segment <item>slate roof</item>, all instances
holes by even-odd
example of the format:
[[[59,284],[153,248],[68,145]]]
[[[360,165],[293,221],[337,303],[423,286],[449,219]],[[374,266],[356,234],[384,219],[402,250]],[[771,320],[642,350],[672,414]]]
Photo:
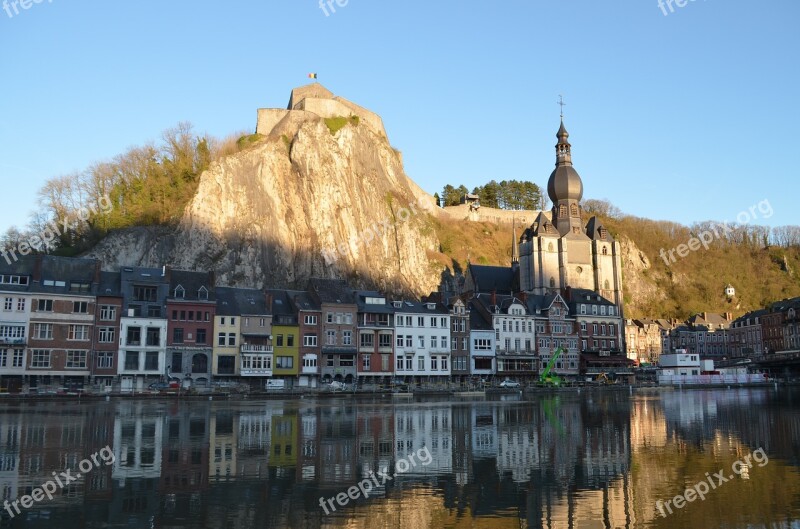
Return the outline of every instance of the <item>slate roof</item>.
[[[493,266],[483,265],[477,265],[470,263],[468,266],[468,272],[471,277],[475,292],[485,293],[493,290],[499,293],[509,293],[514,291],[514,270],[510,267]]]
[[[179,300],[192,301],[215,301],[215,288],[213,284],[213,274],[208,272],[201,272],[182,270],[170,270],[170,291],[167,299],[171,301]],[[175,290],[179,285],[184,288],[185,293],[183,298],[179,298],[175,297]],[[205,287],[208,292],[208,300],[199,298],[199,291],[201,287]]]
[[[333,279],[313,278],[309,280],[309,291],[318,297],[321,303],[344,304],[356,304],[355,296],[345,280]]]
[[[270,314],[270,308],[266,307],[266,299],[263,291],[258,289],[254,289],[230,287],[218,287],[215,289],[217,305],[217,309],[216,314],[220,316],[263,315]]]

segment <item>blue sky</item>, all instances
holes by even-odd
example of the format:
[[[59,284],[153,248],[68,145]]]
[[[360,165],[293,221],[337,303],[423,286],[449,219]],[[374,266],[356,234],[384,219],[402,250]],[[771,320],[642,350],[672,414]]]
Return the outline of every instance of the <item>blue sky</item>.
[[[3,184],[0,230],[25,224],[36,207],[36,192],[47,178],[77,171],[160,136],[165,129],[187,119],[197,132],[222,137],[239,130],[254,130],[257,107],[285,107],[292,87],[306,84],[309,71],[333,91],[382,115],[392,144],[403,152],[407,174],[432,194],[448,183],[473,187],[490,180],[525,179],[544,186],[553,166],[559,110],[558,95],[563,94],[575,165],[584,180],[585,198],[607,198],[628,214],[687,223],[708,219],[731,220],[760,201],[768,200],[775,214],[754,222],[769,225],[799,224],[797,151],[800,119],[800,1],[689,0],[665,16],[655,0],[492,1],[418,0],[388,1],[351,0],[324,13],[317,0],[268,0],[232,2],[43,0],[24,9],[0,11],[0,173]]]

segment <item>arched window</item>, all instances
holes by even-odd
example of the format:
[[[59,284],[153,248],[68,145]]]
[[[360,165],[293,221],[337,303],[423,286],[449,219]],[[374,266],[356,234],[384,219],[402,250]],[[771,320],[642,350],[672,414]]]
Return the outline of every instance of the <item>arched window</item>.
[[[608,290],[610,287],[609,281],[607,280],[605,280],[604,285],[604,289]]]
[[[192,356],[192,373],[208,373],[208,357],[204,354],[198,353]]]
[[[552,252],[554,248],[552,242],[548,244],[548,251]]]
[[[606,246],[603,246],[602,249],[602,253],[603,255],[607,255],[608,251]]]
[[[572,216],[578,216],[578,208],[577,204],[572,203],[570,207],[571,215]]]
[[[555,288],[556,285],[554,277],[551,276],[550,281],[550,288]]]
[[[565,205],[560,205],[559,208],[559,217],[566,217],[567,215],[567,206]]]

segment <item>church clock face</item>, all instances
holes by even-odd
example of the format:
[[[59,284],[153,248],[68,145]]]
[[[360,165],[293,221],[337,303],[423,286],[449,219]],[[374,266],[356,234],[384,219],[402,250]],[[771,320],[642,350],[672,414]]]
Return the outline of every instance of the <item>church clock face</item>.
[[[579,265],[576,269],[576,271],[579,275],[580,274],[583,272],[583,268],[580,266]]]

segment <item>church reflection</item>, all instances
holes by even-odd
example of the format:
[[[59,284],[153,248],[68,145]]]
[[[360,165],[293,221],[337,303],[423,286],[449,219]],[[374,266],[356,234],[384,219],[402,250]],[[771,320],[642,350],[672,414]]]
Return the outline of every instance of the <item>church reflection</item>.
[[[468,519],[504,520],[514,527],[604,528],[660,526],[652,504],[676,487],[658,457],[667,452],[674,459],[697,453],[711,461],[761,446],[778,465],[798,466],[800,413],[793,404],[797,395],[781,396],[767,390],[733,390],[728,392],[678,391],[631,396],[624,391],[540,394],[526,401],[447,401],[393,402],[385,398],[366,401],[346,399],[247,402],[167,401],[118,401],[91,403],[22,403],[5,405],[0,412],[0,490],[7,501],[26,494],[52,477],[53,470],[77,469],[79,461],[107,445],[114,448],[115,464],[94,469],[50,501],[41,502],[9,521],[5,512],[3,521],[13,527],[51,527],[55,519],[61,527],[382,527],[443,525],[453,527]],[[397,462],[423,447],[431,454],[429,465],[419,464],[374,488],[369,500],[359,499],[327,516],[319,506],[319,499],[332,497],[383,469],[394,469]]]

